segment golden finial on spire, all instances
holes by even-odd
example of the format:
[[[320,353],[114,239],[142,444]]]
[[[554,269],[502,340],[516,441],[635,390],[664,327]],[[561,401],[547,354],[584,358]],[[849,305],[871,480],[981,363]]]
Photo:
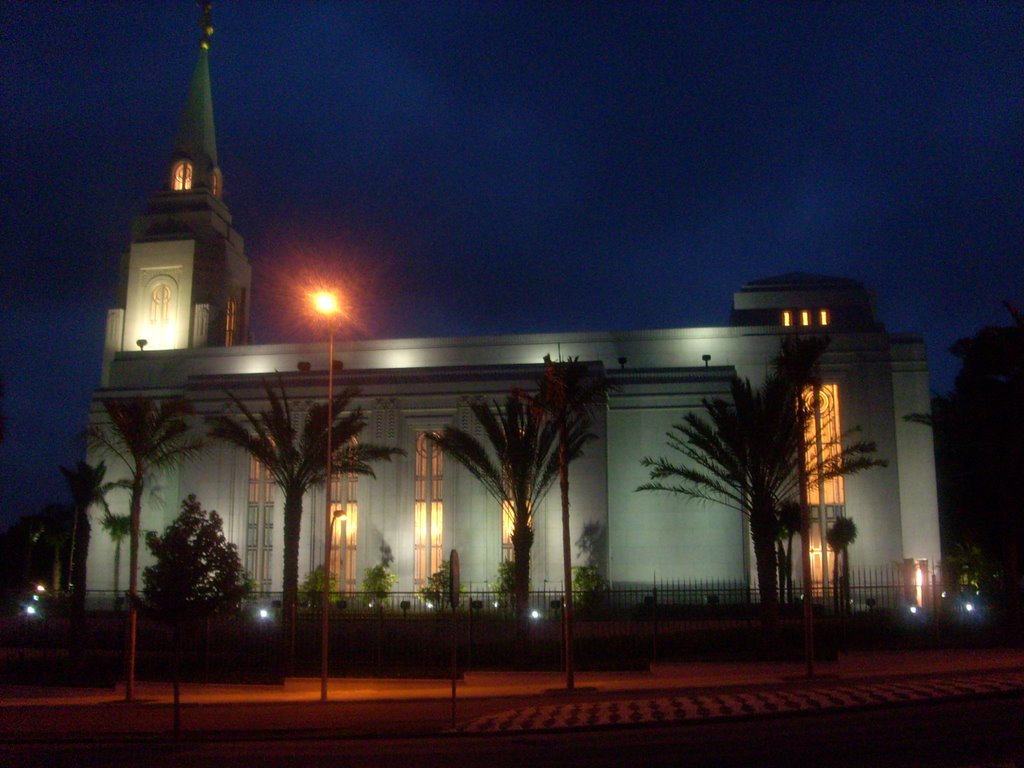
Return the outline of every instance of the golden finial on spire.
[[[214,30],[212,23],[212,2],[209,0],[197,0],[197,4],[201,5],[201,21],[200,21],[202,36],[201,35],[200,47],[205,50],[209,48],[211,38],[213,34]]]

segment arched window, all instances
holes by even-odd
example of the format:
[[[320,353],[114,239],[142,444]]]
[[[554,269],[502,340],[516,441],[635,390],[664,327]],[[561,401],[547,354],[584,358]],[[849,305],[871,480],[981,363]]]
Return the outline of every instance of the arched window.
[[[211,171],[210,178],[210,189],[212,194],[217,197],[220,197],[222,182],[220,170],[215,168]]]
[[[170,286],[165,283],[160,283],[151,290],[150,315],[150,324],[165,324],[169,321],[172,292]]]
[[[436,444],[428,440],[425,432],[419,432],[416,438],[414,513],[414,583],[417,589],[424,586],[428,578],[441,568],[442,559],[443,507],[443,454]]]
[[[171,186],[174,191],[185,191],[192,189],[193,169],[191,163],[185,160],[180,160],[173,165],[172,170]]]
[[[237,316],[237,305],[234,298],[229,298],[227,304],[225,316],[225,346],[228,347],[234,346],[236,340]]]

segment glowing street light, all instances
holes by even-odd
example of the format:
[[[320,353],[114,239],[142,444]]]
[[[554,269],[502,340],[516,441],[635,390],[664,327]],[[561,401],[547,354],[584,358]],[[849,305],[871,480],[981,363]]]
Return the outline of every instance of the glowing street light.
[[[320,290],[311,295],[312,304],[315,311],[324,317],[327,322],[329,339],[328,360],[327,427],[327,449],[325,489],[325,506],[323,580],[321,615],[321,702],[327,702],[329,620],[330,554],[334,520],[331,507],[332,453],[332,422],[334,351],[335,317],[341,313],[340,303],[336,294],[326,290]]]

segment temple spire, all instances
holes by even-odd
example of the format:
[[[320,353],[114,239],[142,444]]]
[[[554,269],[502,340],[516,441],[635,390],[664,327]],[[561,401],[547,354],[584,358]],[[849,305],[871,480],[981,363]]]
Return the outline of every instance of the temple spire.
[[[217,162],[217,154],[208,57],[209,48],[214,29],[212,23],[212,2],[203,2],[201,6],[199,56],[192,78],[187,100],[182,112],[171,165],[170,188],[175,191],[184,191],[201,188],[207,189],[219,198],[221,190],[221,177]]]
[[[200,47],[205,50],[208,49],[214,30],[212,22],[212,1],[206,0],[200,3],[202,7],[200,23],[201,27],[201,36]]]

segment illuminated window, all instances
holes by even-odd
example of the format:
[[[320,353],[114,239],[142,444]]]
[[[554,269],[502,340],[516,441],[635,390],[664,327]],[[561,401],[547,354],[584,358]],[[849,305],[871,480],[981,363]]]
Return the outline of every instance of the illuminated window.
[[[215,168],[211,173],[210,178],[210,188],[213,195],[219,197],[221,193],[221,175],[219,170]]]
[[[427,433],[417,433],[416,449],[414,516],[414,585],[418,589],[424,585],[427,578],[440,569],[442,561],[443,503],[443,455],[440,449],[427,438]]]
[[[501,561],[509,561],[514,560],[514,553],[512,541],[512,535],[514,528],[514,509],[511,501],[506,501],[502,503],[501,556]]]
[[[172,168],[171,181],[172,190],[177,191],[186,191],[192,189],[193,171],[192,164],[184,159],[174,164]]]
[[[168,323],[170,318],[170,310],[172,294],[171,287],[165,283],[160,283],[151,291],[150,312],[150,323],[162,325]]]
[[[237,305],[234,298],[229,298],[227,304],[225,315],[225,346],[228,347],[234,346],[235,342],[237,319]]]
[[[357,569],[358,511],[357,493],[358,487],[358,474],[352,473],[332,473],[331,489],[332,538],[331,557],[331,574],[345,574],[339,579],[341,588],[345,592],[354,592],[357,587]],[[355,445],[355,440],[350,444]]]
[[[791,327],[793,323],[793,316],[791,310],[784,310],[782,313],[782,325],[786,327]]]
[[[841,476],[828,478],[819,483],[818,478],[819,449],[823,466],[827,467],[838,462],[842,451],[838,384],[823,384],[819,389],[819,397],[816,405],[812,388],[805,389],[804,398],[810,417],[805,425],[806,461],[808,484],[807,494],[811,520],[810,543],[813,582],[821,585],[824,564],[822,521],[827,529],[836,518],[844,515],[845,503],[845,491],[844,480]],[[828,550],[829,559],[834,555]]]
[[[822,308],[819,312],[819,321],[821,326],[825,326],[829,325],[830,319],[828,310]]]
[[[800,310],[800,326],[810,326],[810,312],[807,310]]]
[[[245,547],[245,567],[250,577],[256,584],[259,591],[266,592],[271,590],[273,529],[275,485],[272,476],[261,462],[250,456],[249,463],[249,482]]]

